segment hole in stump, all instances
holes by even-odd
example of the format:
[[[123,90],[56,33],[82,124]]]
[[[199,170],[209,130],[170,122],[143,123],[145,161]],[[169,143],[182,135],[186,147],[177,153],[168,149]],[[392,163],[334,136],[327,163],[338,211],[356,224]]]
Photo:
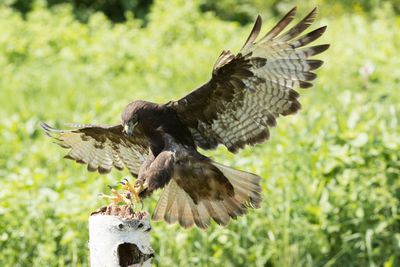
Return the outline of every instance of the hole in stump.
[[[145,261],[154,256],[153,254],[143,254],[138,248],[135,244],[129,243],[123,243],[119,245],[117,250],[118,254],[119,264],[122,267],[127,267],[131,265],[145,262]]]

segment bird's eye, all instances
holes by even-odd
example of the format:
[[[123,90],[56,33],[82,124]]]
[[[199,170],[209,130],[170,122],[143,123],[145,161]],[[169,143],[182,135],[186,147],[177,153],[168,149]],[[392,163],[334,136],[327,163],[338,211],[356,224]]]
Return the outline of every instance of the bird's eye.
[[[136,124],[138,120],[138,116],[135,112],[135,115],[134,113],[130,120],[131,125],[132,124]]]

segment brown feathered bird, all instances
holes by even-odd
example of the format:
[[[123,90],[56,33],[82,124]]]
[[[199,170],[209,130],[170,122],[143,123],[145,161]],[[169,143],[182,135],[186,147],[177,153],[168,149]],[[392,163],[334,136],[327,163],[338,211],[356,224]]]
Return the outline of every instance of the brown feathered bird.
[[[122,123],[114,126],[80,125],[68,130],[60,130],[43,123],[42,126],[49,135],[54,137],[62,147],[70,149],[67,158],[86,164],[89,171],[109,172],[113,167],[122,170],[125,166],[133,176],[138,177],[133,191],[141,197],[149,196],[153,191],[160,188],[164,189],[152,216],[155,221],[163,219],[169,223],[179,222],[183,227],[189,227],[194,224],[201,228],[208,228],[211,218],[219,224],[226,225],[229,220],[245,213],[249,207],[259,207],[261,199],[260,177],[254,174],[233,169],[215,162],[198,152],[196,148],[213,149],[220,144],[226,146],[230,152],[234,153],[245,146],[263,142],[269,137],[269,128],[275,126],[277,117],[296,113],[300,108],[299,95],[294,89],[311,87],[316,75],[312,71],[322,66],[322,61],[308,58],[326,50],[330,45],[305,46],[317,39],[325,32],[326,27],[321,27],[305,34],[301,35],[314,21],[316,14],[315,8],[297,24],[283,33],[283,31],[293,19],[296,12],[296,7],[286,15],[266,34],[257,40],[262,25],[261,16],[257,17],[255,24],[247,40],[237,56],[228,51],[223,51],[213,67],[211,80],[177,101],[171,101],[165,104],[157,104],[144,101],[135,101],[129,104],[122,113]]]

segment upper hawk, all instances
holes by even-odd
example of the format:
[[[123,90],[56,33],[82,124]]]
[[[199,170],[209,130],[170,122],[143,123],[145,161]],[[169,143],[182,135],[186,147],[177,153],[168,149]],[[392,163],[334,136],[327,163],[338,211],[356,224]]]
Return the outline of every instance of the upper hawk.
[[[178,222],[184,227],[189,227],[194,224],[202,228],[208,228],[211,218],[219,224],[226,225],[229,220],[245,213],[249,207],[258,207],[261,200],[260,176],[233,169],[215,162],[198,152],[196,148],[212,149],[221,144],[234,153],[245,146],[262,142],[269,137],[269,128],[275,126],[277,117],[295,113],[300,109],[299,94],[295,89],[311,87],[316,75],[313,71],[322,65],[323,61],[309,58],[326,50],[330,46],[326,44],[311,46],[306,46],[318,38],[327,30],[325,26],[303,34],[316,18],[316,8],[294,26],[283,32],[294,18],[297,8],[293,8],[267,33],[259,39],[262,21],[259,15],[250,34],[240,51],[236,55],[228,51],[223,51],[213,66],[211,80],[177,101],[171,101],[165,104],[157,104],[144,101],[135,101],[129,104],[122,113],[122,122],[116,126],[78,125],[67,130],[58,130],[43,122],[42,126],[47,133],[56,139],[61,146],[70,150],[66,157],[87,165],[89,171],[108,172],[114,167],[120,170],[126,167],[132,175],[138,177],[136,184],[141,184],[140,197],[146,197],[159,187],[164,189],[152,216],[156,220],[163,219],[169,223]]]

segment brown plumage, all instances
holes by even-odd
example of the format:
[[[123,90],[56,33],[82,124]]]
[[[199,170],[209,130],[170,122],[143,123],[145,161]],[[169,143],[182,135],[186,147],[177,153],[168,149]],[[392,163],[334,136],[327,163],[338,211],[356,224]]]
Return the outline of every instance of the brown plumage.
[[[136,101],[129,104],[122,114],[122,124],[113,126],[78,125],[68,130],[55,129],[46,124],[41,124],[45,131],[56,140],[62,147],[70,149],[66,157],[87,165],[89,171],[109,172],[112,168],[123,169],[125,165],[130,172],[148,185],[141,193],[142,198],[148,196],[156,189],[164,188],[153,214],[153,219],[173,223],[177,222],[184,227],[195,225],[201,228],[208,228],[211,219],[222,225],[226,225],[230,219],[244,214],[249,207],[255,208],[259,206],[261,199],[260,176],[236,170],[214,162],[197,151],[197,147],[212,149],[221,144],[234,153],[245,146],[262,142],[269,137],[269,128],[276,126],[276,119],[281,115],[285,116],[297,112],[301,106],[296,88],[308,88],[316,77],[312,71],[322,66],[322,61],[308,58],[326,50],[330,45],[305,46],[317,39],[324,33],[326,26],[301,35],[314,21],[316,14],[315,9],[296,25],[282,33],[293,19],[296,12],[295,7],[285,16],[264,37],[258,38],[262,26],[261,17],[257,17],[255,24],[247,40],[236,56],[229,51],[223,51],[213,67],[212,78],[205,84],[177,101],[171,101],[165,104],[158,104],[142,101]]]

